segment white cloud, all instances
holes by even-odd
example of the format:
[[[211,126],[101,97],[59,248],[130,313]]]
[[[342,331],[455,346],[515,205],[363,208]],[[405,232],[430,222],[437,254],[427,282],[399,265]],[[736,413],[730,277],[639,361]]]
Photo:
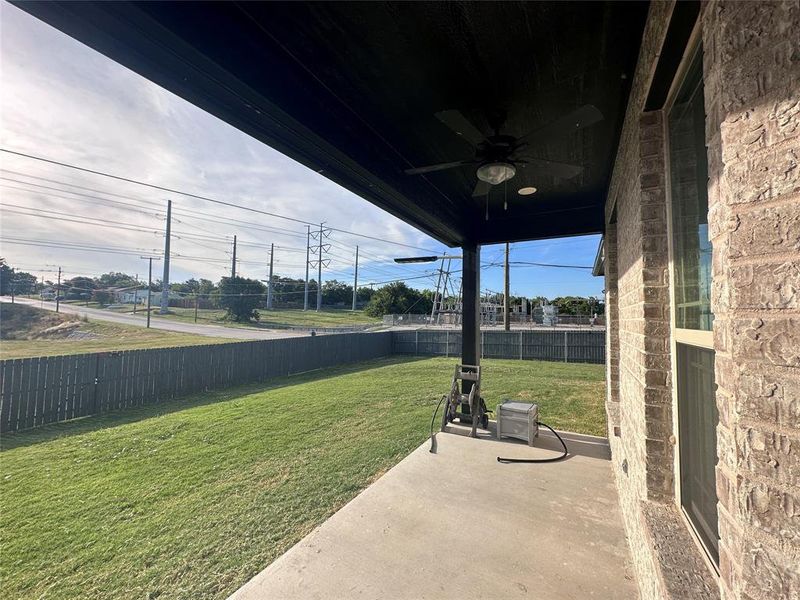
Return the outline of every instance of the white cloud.
[[[0,6],[0,85],[0,141],[3,147],[314,222],[323,220],[334,226],[408,244],[441,249],[440,244],[346,190],[4,2]],[[75,184],[163,205],[168,196],[174,200],[174,210],[189,209],[257,224],[291,229],[301,235],[306,231],[303,225],[157,191],[4,154],[0,158],[3,169]],[[0,230],[3,236],[155,250],[164,239],[153,234],[15,214],[8,208],[0,213]],[[155,216],[155,207],[143,214],[61,192],[1,180],[7,187],[0,188],[2,202],[67,213],[78,219],[89,217],[117,221],[152,230],[163,229],[163,220]],[[69,264],[74,273],[99,273],[111,269],[142,273],[145,268],[137,256],[80,252],[66,249],[4,244],[1,253],[13,264],[47,275],[47,265]],[[176,259],[172,273],[173,281],[195,276],[217,279],[228,271],[229,249],[224,241],[173,239],[173,252],[203,259]],[[239,236],[241,240],[304,248],[303,237],[291,237],[179,217],[173,228],[201,235]],[[357,242],[366,253],[383,256],[414,252],[379,242],[333,233],[338,258],[331,265],[329,277],[348,278],[353,247]],[[238,252],[243,261],[240,272],[262,278],[267,259],[266,249],[241,246]],[[389,263],[370,263],[362,254],[364,278],[425,272],[426,268],[398,268]],[[304,273],[302,253],[275,251],[282,274],[298,276]],[[67,187],[4,172],[2,176],[63,189]]]
[[[362,232],[387,240],[442,250],[442,245],[348,191],[4,2],[0,2],[0,142],[1,146],[313,222],[321,220],[343,229]],[[0,153],[1,168],[158,203],[141,213],[67,193],[0,180],[2,202],[67,213],[78,220],[91,217],[122,222],[151,230],[162,230],[166,199],[171,196],[177,214],[188,208],[212,217],[223,216],[253,224],[291,229],[300,238],[199,220],[176,214],[175,231],[218,236],[238,235],[240,240],[293,248],[305,248],[305,225],[160,192]],[[2,236],[134,248],[132,256],[107,253],[89,253],[59,248],[2,244],[0,254],[24,269],[50,277],[56,265],[64,266],[68,276],[98,274],[112,269],[146,276],[146,264],[137,256],[157,250],[164,243],[161,235],[14,214],[8,209],[0,211],[0,231]],[[385,243],[334,233],[333,261],[324,278],[351,279],[354,245],[361,246],[360,282],[381,281],[429,272],[431,265],[394,265],[389,258],[415,252]],[[174,238],[172,252],[201,259],[175,258],[172,271],[173,282],[193,276],[217,279],[230,271],[230,248],[227,241]],[[599,293],[603,282],[584,272],[523,267],[512,271],[512,293],[558,295]],[[591,236],[572,240],[515,245],[514,260],[591,264],[598,240]],[[259,278],[266,276],[267,249],[242,245],[238,251],[241,274]],[[276,253],[276,272],[281,275],[303,276],[305,253],[279,249]],[[482,270],[482,288],[502,289],[502,270],[497,266]],[[502,246],[484,248],[484,263],[502,257]],[[417,286],[433,286],[428,279],[408,281]],[[37,181],[42,185],[66,190],[66,186]],[[5,172],[1,176],[36,181]]]

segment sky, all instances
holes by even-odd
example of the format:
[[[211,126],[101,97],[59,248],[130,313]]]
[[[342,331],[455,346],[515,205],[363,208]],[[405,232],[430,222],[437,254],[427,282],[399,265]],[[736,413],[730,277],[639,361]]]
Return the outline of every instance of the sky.
[[[403,279],[415,287],[436,287],[435,265],[395,265],[392,258],[430,252],[458,253],[309,169],[16,8],[0,0],[0,147],[315,223],[320,221],[339,229],[380,237],[382,242],[334,231],[325,239],[329,251],[322,279],[353,282],[355,245],[359,246],[359,285]],[[274,274],[295,277],[305,276],[306,227],[300,223],[173,194],[0,152],[0,254],[14,267],[54,281],[60,265],[65,277],[94,276],[112,270],[147,276],[146,256],[163,256],[167,200],[173,200],[170,281],[204,277],[213,281],[230,274],[233,236],[237,236],[237,275],[259,279],[267,278],[270,244],[274,244]],[[584,236],[557,240],[514,243],[511,247],[511,295],[538,296],[602,296],[603,281],[586,270],[539,267],[517,263],[539,262],[591,266],[600,236]],[[503,245],[482,247],[481,287],[488,291],[503,290]],[[160,276],[161,262],[154,262],[154,276]]]

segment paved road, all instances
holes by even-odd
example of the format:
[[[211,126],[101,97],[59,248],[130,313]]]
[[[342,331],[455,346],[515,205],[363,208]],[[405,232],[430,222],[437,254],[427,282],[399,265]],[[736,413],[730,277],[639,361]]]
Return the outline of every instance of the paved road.
[[[251,328],[227,327],[204,324],[187,323],[166,319],[153,315],[151,319],[151,328],[182,333],[201,335],[211,337],[248,340],[255,339],[268,339],[292,337],[310,335],[306,332],[289,330],[275,330]],[[108,310],[88,308],[70,304],[60,303],[60,311],[69,314],[85,315],[89,318],[127,325],[146,327],[145,315],[135,315],[124,313],[118,313]],[[16,298],[16,302],[55,311],[55,302]],[[3,298],[1,302],[9,302],[8,298]]]

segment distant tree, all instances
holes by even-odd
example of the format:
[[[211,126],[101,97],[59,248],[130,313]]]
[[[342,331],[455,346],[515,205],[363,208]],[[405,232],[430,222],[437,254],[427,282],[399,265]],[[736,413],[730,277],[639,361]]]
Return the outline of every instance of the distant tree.
[[[18,271],[11,267],[4,258],[0,258],[0,295],[9,295],[13,292],[15,294],[31,294],[36,291],[37,281],[35,276],[29,273]]]
[[[91,298],[94,290],[96,289],[97,285],[94,279],[80,276],[64,281],[63,284],[65,291],[64,297],[67,299],[85,300]]]
[[[305,281],[304,279],[276,276],[273,277],[273,307],[279,307],[302,306],[304,301]],[[316,300],[317,288],[316,279],[309,279],[309,287],[308,291],[310,304],[316,307]]]
[[[14,271],[7,263],[6,258],[0,258],[0,295],[10,295],[12,287]]]
[[[403,282],[395,282],[384,286],[375,291],[365,311],[369,316],[380,317],[386,314],[401,314],[409,312],[426,314],[430,312],[432,308],[433,292],[426,290],[422,292],[409,287]]]
[[[571,296],[559,297],[553,299],[552,303],[558,307],[559,314],[566,315],[590,315],[594,313],[602,314],[604,311],[604,302],[595,298]]]
[[[220,306],[226,310],[226,317],[231,320],[239,322],[248,322],[260,318],[257,308],[264,297],[266,290],[265,286],[256,280],[239,277],[232,278],[228,277],[223,277],[218,285],[220,296],[219,300]]]
[[[121,272],[109,272],[101,275],[96,279],[98,288],[121,287],[131,287],[137,284],[135,277]]]
[[[322,290],[322,302],[326,305],[351,304],[353,290],[352,286],[334,279],[323,283]]]
[[[14,286],[16,294],[31,294],[35,293],[37,286],[37,280],[35,276],[29,273],[16,271],[14,274]]]
[[[215,284],[210,280],[202,278],[198,280],[197,287],[197,292],[200,296],[202,298],[206,299],[217,290]]]
[[[366,303],[370,301],[375,292],[372,288],[366,287],[359,287],[357,293],[357,301],[360,303]]]
[[[92,292],[92,299],[96,302],[101,305],[107,305],[113,303],[113,294],[107,290],[103,289],[97,289]]]
[[[170,286],[171,291],[175,291],[180,293],[195,294],[199,294],[201,298],[206,298],[211,294],[216,291],[216,287],[214,283],[207,279],[199,279],[191,278],[184,282],[178,283],[171,283]]]

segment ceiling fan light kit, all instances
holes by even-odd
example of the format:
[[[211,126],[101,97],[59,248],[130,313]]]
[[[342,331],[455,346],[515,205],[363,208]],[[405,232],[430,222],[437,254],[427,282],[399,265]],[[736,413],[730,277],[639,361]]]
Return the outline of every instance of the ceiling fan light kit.
[[[569,136],[604,119],[597,107],[587,104],[560,118],[528,134],[518,137],[500,134],[500,128],[505,117],[494,124],[495,134],[488,137],[459,111],[455,109],[441,111],[435,114],[437,119],[473,147],[474,158],[405,169],[407,175],[420,175],[470,166],[476,167],[477,184],[473,191],[473,197],[487,197],[492,187],[508,181],[517,175],[517,165],[522,169],[527,180],[543,175],[564,179],[574,178],[583,171],[583,166],[547,160],[532,154],[537,147],[541,148],[552,142]],[[537,187],[525,185],[528,181],[521,181],[517,194],[526,196],[537,192]]]
[[[502,162],[491,162],[481,165],[477,170],[477,177],[481,180],[493,185],[497,185],[513,178],[516,173],[516,169],[513,164]]]

